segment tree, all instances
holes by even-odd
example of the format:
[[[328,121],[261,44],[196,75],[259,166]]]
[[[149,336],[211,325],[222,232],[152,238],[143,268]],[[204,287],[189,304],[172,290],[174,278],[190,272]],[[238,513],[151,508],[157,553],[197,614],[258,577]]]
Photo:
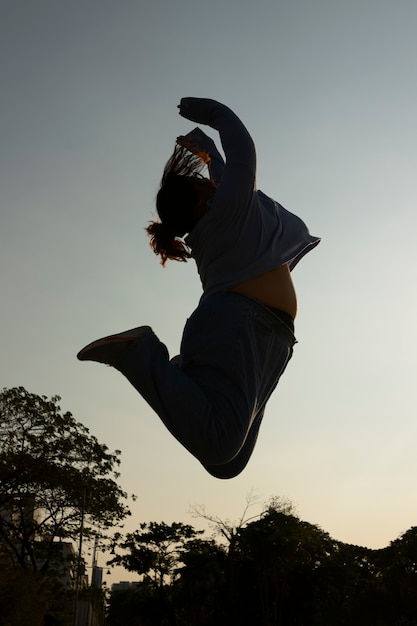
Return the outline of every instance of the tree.
[[[138,531],[119,544],[128,552],[115,561],[143,575],[145,580],[129,593],[111,596],[111,626],[121,626],[126,623],[144,626],[195,626],[225,626],[229,624],[277,626],[415,626],[417,613],[416,587],[417,581],[417,527],[412,528],[384,549],[375,550],[336,541],[319,527],[301,520],[294,512],[294,507],[284,498],[272,498],[257,517],[248,519],[247,512],[251,499],[238,523],[233,524],[213,515],[208,515],[201,506],[192,510],[215,526],[217,533],[228,541],[217,544],[214,539],[205,540],[193,535],[193,529],[180,524],[143,524]],[[231,556],[235,567],[229,568]]]
[[[151,522],[147,523],[141,523],[139,529],[122,537],[121,533],[115,534],[113,542],[113,552],[117,547],[127,552],[121,555],[117,555],[107,564],[112,565],[122,565],[129,571],[143,575],[145,581],[150,583],[155,590],[161,590],[166,583],[170,583],[174,580],[181,557],[186,545],[204,531],[196,531],[192,526],[176,522],[169,525],[163,522]]]
[[[318,527],[303,521],[290,512],[293,508],[283,504],[281,500],[275,499],[269,503],[260,518],[240,530],[237,541],[236,554],[236,574],[235,586],[238,590],[239,600],[235,609],[241,611],[240,623],[245,624],[257,623],[267,626],[286,624],[312,624],[310,606],[317,583],[317,572],[333,548],[333,540]],[[308,618],[304,620],[306,613]]]
[[[143,614],[147,612],[144,606],[146,602],[140,589],[136,588],[132,588],[122,590],[112,591],[109,598],[107,610],[106,623],[109,626],[144,626],[146,623],[146,616],[144,620]]]
[[[228,546],[228,552],[229,556],[233,553],[238,533],[246,525],[251,521],[258,518],[259,514],[249,517],[248,512],[250,508],[259,503],[258,497],[251,490],[246,498],[246,502],[242,513],[239,519],[233,522],[228,519],[223,519],[219,516],[207,513],[204,505],[196,504],[190,507],[190,512],[193,517],[203,519],[209,522],[215,534],[221,536]]]
[[[31,572],[25,572],[18,568],[13,568],[4,564],[0,558],[0,626],[27,626],[29,623],[32,626],[43,626],[45,622],[45,618],[48,608],[48,602],[43,592],[41,580],[38,574]]]
[[[112,453],[91,434],[87,428],[75,420],[70,412],[62,413],[59,404],[60,399],[57,395],[50,399],[27,392],[23,387],[2,390],[0,394],[0,540],[4,557],[8,556],[11,564],[25,570],[44,574],[53,567],[56,561],[62,559],[62,554],[56,548],[56,540],[66,539],[79,540],[81,530],[84,537],[102,533],[125,518],[130,513],[124,501],[128,496],[116,483],[118,475],[115,469],[120,463],[120,451]]]
[[[211,626],[215,624],[219,626],[223,624],[227,606],[227,596],[229,588],[228,581],[228,558],[224,546],[216,544],[213,539],[207,540],[197,538],[188,542],[184,551],[181,555],[182,566],[178,569],[179,577],[175,580],[173,588],[173,602],[175,607],[176,623],[180,626]]]
[[[413,526],[398,538],[390,543],[388,547],[377,551],[376,556],[377,562],[380,567],[383,588],[386,599],[385,614],[397,617],[401,616],[403,625],[416,624],[417,618],[417,597],[416,593],[417,583],[417,527]]]
[[[114,558],[109,561],[108,565],[121,565],[129,571],[142,575],[143,579],[136,594],[129,594],[129,605],[134,611],[131,616],[132,624],[134,619],[142,619],[138,623],[146,625],[159,625],[175,623],[172,595],[173,582],[179,575],[179,569],[188,545],[194,542],[203,531],[196,531],[192,526],[175,522],[169,525],[163,522],[140,523],[139,529],[123,536],[119,533],[114,536],[113,546]],[[110,597],[110,608],[113,616],[114,612],[114,603],[121,602],[124,596]],[[116,554],[116,549],[121,549],[124,554]],[[113,617],[113,624],[117,624]]]

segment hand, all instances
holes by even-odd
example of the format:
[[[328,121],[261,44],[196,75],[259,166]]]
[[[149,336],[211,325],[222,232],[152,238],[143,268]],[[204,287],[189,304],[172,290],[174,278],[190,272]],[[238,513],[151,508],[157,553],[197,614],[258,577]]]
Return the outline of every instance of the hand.
[[[214,100],[209,99],[190,97],[182,98],[178,107],[180,115],[185,118],[195,122],[204,124],[211,125],[213,113],[218,105],[220,104]]]
[[[179,110],[179,114],[187,119],[189,119],[187,113],[189,112],[190,104],[192,105],[192,102],[189,102],[195,100],[195,98],[190,98],[186,97],[188,98],[181,98],[180,103],[177,107]]]

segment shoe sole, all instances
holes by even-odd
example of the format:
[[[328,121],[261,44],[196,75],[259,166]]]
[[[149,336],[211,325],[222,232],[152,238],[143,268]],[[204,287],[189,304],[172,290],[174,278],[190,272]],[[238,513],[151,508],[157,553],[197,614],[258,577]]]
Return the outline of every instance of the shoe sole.
[[[126,331],[99,339],[92,342],[79,351],[77,355],[78,360],[90,360],[86,356],[90,350],[101,347],[107,344],[117,342],[134,341],[147,334],[151,333],[152,329],[148,326],[142,326]]]

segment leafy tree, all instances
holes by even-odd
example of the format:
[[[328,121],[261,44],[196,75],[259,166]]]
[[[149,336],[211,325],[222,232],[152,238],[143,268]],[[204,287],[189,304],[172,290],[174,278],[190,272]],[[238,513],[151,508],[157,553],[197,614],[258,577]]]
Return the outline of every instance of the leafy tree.
[[[112,565],[121,565],[129,571],[142,575],[143,579],[137,594],[132,592],[124,596],[119,594],[110,598],[110,613],[113,619],[112,624],[118,624],[114,609],[115,603],[122,603],[126,600],[125,610],[132,609],[131,622],[149,626],[154,624],[160,626],[167,624],[175,623],[175,610],[172,597],[172,586],[174,581],[179,575],[179,568],[187,551],[188,545],[193,543],[203,531],[196,531],[192,526],[175,522],[169,525],[165,523],[150,522],[140,524],[139,529],[123,536],[119,533],[114,536],[113,546],[114,558],[107,564]],[[116,549],[121,549],[124,554],[116,554]]]
[[[182,566],[178,569],[179,577],[175,580],[173,590],[173,601],[178,626],[209,626],[222,624],[228,599],[228,557],[224,546],[216,544],[213,539],[207,540],[197,538],[188,542],[185,549],[181,555]]]
[[[37,574],[30,572],[25,572],[17,568],[5,567],[2,562],[0,569],[0,626],[27,626],[29,623],[32,626],[44,626],[44,622],[47,612],[48,606],[48,602],[43,591],[42,582]]]
[[[303,613],[308,612],[316,584],[317,572],[333,547],[331,538],[316,526],[302,521],[295,515],[286,512],[287,508],[283,509],[270,505],[259,519],[249,524],[240,531],[237,546],[235,586],[238,590],[238,601],[234,608],[241,613],[240,624],[256,624],[268,626],[286,624],[311,624],[313,621],[303,621]]]
[[[171,583],[176,576],[178,564],[188,542],[193,540],[204,531],[196,531],[192,526],[175,522],[170,525],[163,522],[151,522],[147,523],[141,523],[139,529],[131,533],[127,533],[124,539],[119,532],[114,536],[113,545],[113,552],[117,547],[127,552],[121,555],[117,555],[107,564],[112,565],[122,565],[129,571],[137,573],[144,576],[144,581],[150,583],[154,589],[161,590],[166,583]]]
[[[332,626],[336,623],[342,626],[382,626],[386,624],[394,626],[395,622],[385,622],[384,617],[384,600],[381,588],[381,573],[375,556],[378,551],[333,540],[333,549],[322,562],[317,574],[312,610],[317,624],[321,626]]]
[[[146,601],[141,589],[127,589],[112,591],[109,598],[106,624],[109,626],[143,626],[146,619],[143,615],[146,611],[145,607]]]
[[[409,529],[387,547],[376,552],[376,560],[379,566],[380,576],[385,598],[385,616],[391,615],[392,623],[401,616],[402,624],[414,626],[417,622],[417,527],[415,526]]]
[[[280,498],[272,498],[259,516],[248,518],[247,509],[235,524],[205,513],[203,506],[193,510],[212,524],[223,542],[219,544],[213,539],[204,540],[189,527],[179,524],[143,524],[139,530],[118,543],[128,552],[122,557],[117,557],[115,561],[144,576],[143,582],[129,594],[111,597],[111,626],[122,626],[126,623],[144,626],[195,626],[225,626],[231,624],[246,626],[373,626],[414,626],[417,622],[417,527],[412,528],[384,549],[376,550],[335,541],[319,527],[301,520],[290,503]]]
[[[10,563],[24,570],[45,574],[62,555],[56,549],[56,540],[69,539],[78,540],[82,526],[85,538],[97,532],[93,527],[99,527],[104,532],[125,518],[130,513],[124,501],[128,496],[116,483],[120,452],[111,453],[105,445],[99,443],[86,427],[76,421],[69,412],[62,413],[58,403],[60,399],[57,395],[50,399],[27,392],[23,387],[3,389],[0,395],[0,540],[4,556],[8,556]]]

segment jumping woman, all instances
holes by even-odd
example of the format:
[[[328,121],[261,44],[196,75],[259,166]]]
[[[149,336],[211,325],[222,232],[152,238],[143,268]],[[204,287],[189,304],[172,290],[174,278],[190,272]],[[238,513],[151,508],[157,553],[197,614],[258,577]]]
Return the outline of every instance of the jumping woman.
[[[151,246],[163,265],[169,260],[185,261],[194,258],[202,283],[203,293],[198,306],[185,325],[179,357],[170,360],[166,346],[160,341],[149,326],[143,326],[94,341],[79,352],[78,358],[111,365],[122,373],[155,411],[172,434],[213,476],[224,479],[236,476],[244,469],[253,451],[267,402],[291,358],[294,344],[294,320],[297,310],[297,299],[290,272],[301,258],[319,243],[320,239],[311,235],[302,220],[256,189],[256,156],[254,144],[244,125],[229,108],[211,99],[183,98],[179,106],[179,114],[194,123],[206,125],[218,131],[225,156],[225,163],[213,141],[199,127],[177,139],[175,150],[166,164],[156,202],[158,220],[147,227]],[[207,164],[209,179],[201,174]]]

